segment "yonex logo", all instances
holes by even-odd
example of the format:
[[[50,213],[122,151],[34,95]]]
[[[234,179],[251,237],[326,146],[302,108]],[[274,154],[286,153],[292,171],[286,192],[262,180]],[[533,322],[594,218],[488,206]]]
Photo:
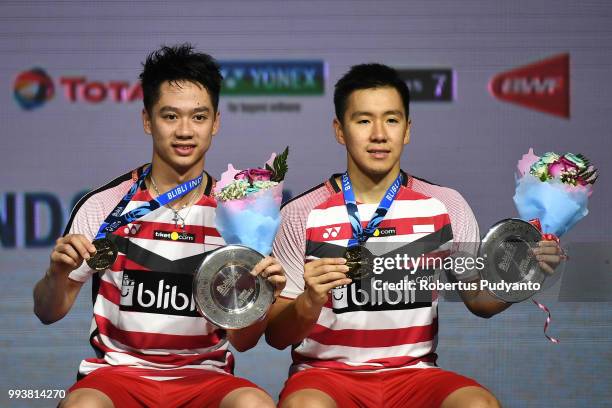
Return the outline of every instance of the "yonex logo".
[[[323,233],[323,238],[326,239],[331,238],[329,237],[335,238],[337,237],[341,229],[340,225],[336,227],[330,227],[325,229],[325,231],[327,232]]]
[[[138,232],[141,227],[141,225],[139,224],[133,224],[129,223],[124,229],[124,233],[127,235],[134,235]]]

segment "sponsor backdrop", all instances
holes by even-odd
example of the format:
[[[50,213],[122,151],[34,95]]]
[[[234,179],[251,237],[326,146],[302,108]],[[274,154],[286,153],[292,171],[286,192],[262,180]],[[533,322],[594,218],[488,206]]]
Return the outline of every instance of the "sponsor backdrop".
[[[51,406],[51,400],[9,400],[9,389],[62,390],[73,383],[79,360],[93,355],[87,341],[91,310],[90,287],[86,285],[71,313],[60,322],[44,327],[32,314],[31,288],[46,268],[51,247],[67,220],[69,209],[83,193],[150,159],[151,143],[140,127],[141,91],[136,78],[145,55],[160,45],[189,41],[221,60],[225,79],[221,101],[222,125],[207,156],[207,169],[218,177],[229,161],[240,167],[260,165],[274,152],[290,145],[288,195],[295,195],[343,168],[345,153],[332,137],[333,83],[353,64],[378,61],[397,67],[413,91],[412,139],[403,156],[403,167],[407,172],[459,190],[472,206],[483,232],[497,220],[517,215],[512,203],[515,162],[532,146],[538,154],[548,150],[582,152],[600,167],[601,176],[590,202],[590,215],[565,237],[571,257],[561,279],[539,298],[553,310],[551,334],[561,339],[559,346],[549,343],[541,333],[545,315],[528,301],[488,321],[472,316],[460,303],[444,302],[440,308],[439,365],[473,377],[491,389],[507,407],[555,407],[605,406],[610,399],[612,318],[609,295],[612,218],[610,106],[612,61],[612,5],[604,1],[424,2],[384,1],[236,1],[226,2],[91,2],[3,1],[0,6],[0,120],[2,124],[0,206],[0,347],[0,401],[2,406]],[[273,350],[261,342],[256,349],[237,356],[237,373],[256,381],[276,397],[286,376],[290,352]],[[565,282],[582,282],[581,297],[559,302],[559,287]]]

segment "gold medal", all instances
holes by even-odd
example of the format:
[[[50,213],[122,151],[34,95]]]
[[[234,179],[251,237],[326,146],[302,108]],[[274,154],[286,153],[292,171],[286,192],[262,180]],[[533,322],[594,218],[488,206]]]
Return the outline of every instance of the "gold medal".
[[[103,271],[111,267],[115,261],[117,257],[118,251],[117,247],[110,239],[106,238],[96,239],[92,243],[96,248],[96,252],[91,258],[86,261],[88,266],[93,269],[97,271]]]
[[[358,245],[347,248],[344,257],[347,261],[346,264],[349,268],[347,275],[347,277],[356,280],[363,279],[370,275],[369,266],[369,252],[362,246]]]

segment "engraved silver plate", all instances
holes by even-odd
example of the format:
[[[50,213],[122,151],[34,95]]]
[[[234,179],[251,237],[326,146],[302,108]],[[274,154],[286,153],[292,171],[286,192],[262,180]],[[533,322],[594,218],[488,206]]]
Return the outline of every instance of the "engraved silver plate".
[[[541,232],[535,227],[529,223],[519,219],[505,219],[492,226],[481,242],[479,254],[484,260],[485,266],[481,273],[482,278],[492,283],[504,281],[508,283],[526,283],[530,282],[542,284],[546,276],[539,266],[537,259],[530,251],[542,238]],[[489,290],[493,295],[507,302],[520,302],[529,298],[535,294],[536,290]]]
[[[195,273],[193,284],[193,293],[197,309],[209,322],[226,329],[238,329],[247,327],[263,317],[272,303],[274,288],[267,280],[259,276],[255,277],[250,274],[255,265],[265,257],[251,248],[238,245],[228,245],[212,252],[205,257]]]

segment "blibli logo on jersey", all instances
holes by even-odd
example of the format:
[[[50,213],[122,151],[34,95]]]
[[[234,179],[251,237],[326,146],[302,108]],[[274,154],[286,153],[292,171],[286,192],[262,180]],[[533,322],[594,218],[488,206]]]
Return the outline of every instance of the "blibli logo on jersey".
[[[363,310],[364,311],[373,311],[396,310],[413,309],[431,306],[431,292],[426,293],[422,291],[411,289],[406,285],[400,290],[393,290],[386,288],[379,282],[375,289],[374,279],[364,279],[332,290],[332,306],[334,313],[339,314]],[[382,281],[389,281],[380,276],[375,279]]]
[[[131,270],[125,270],[123,275],[120,305],[121,310],[138,312],[190,316],[199,316],[192,295],[192,276],[188,274],[181,274]]]
[[[323,238],[324,239],[335,238],[338,236],[341,229],[340,225],[336,227],[333,227],[325,228],[325,231],[322,236]]]

